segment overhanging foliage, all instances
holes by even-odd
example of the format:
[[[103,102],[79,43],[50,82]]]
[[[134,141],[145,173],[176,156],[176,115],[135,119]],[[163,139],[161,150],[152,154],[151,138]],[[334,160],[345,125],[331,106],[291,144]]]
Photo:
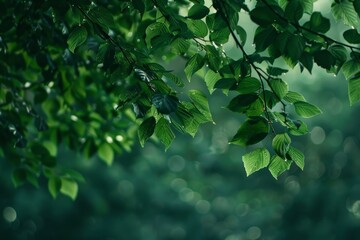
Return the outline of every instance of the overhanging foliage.
[[[242,125],[234,131],[234,136],[229,142],[243,146],[257,144],[258,148],[245,155],[243,159],[247,175],[267,166],[275,178],[295,163],[299,168],[304,168],[304,155],[291,145],[291,136],[307,134],[307,125],[300,119],[313,117],[321,113],[320,109],[307,101],[300,93],[292,91],[283,74],[289,70],[276,65],[278,58],[284,59],[289,68],[299,67],[303,71],[312,72],[314,63],[332,74],[343,73],[348,81],[350,105],[360,101],[360,44],[359,24],[360,6],[359,1],[343,0],[332,1],[331,12],[334,19],[342,22],[347,26],[343,33],[344,42],[326,35],[331,28],[331,21],[320,12],[313,12],[313,0],[269,0],[247,1],[241,0],[185,1],[150,0],[114,1],[72,1],[39,0],[35,1],[12,1],[0,4],[3,11],[0,24],[0,65],[1,95],[0,112],[1,156],[14,165],[13,181],[16,187],[27,181],[38,187],[39,175],[47,176],[49,191],[54,197],[60,192],[75,199],[78,187],[76,182],[84,180],[79,173],[62,167],[56,158],[59,146],[65,145],[87,158],[96,154],[108,164],[112,163],[115,155],[130,150],[137,137],[143,146],[149,138],[156,138],[168,149],[177,133],[186,133],[194,136],[202,123],[213,122],[207,94],[195,89],[181,95],[178,90],[196,77],[204,79],[210,94],[214,91],[232,92],[237,95],[229,100],[228,109],[246,117]],[[163,63],[178,58],[185,59],[184,74],[186,79],[165,68]],[[247,34],[249,30],[239,22],[240,14],[247,15],[257,27],[254,39],[248,39]],[[239,57],[235,59],[229,56],[222,46],[231,40],[235,42]],[[245,41],[253,41],[255,45],[251,52],[247,52],[244,47]],[[272,148],[258,143],[265,139],[272,140]]]

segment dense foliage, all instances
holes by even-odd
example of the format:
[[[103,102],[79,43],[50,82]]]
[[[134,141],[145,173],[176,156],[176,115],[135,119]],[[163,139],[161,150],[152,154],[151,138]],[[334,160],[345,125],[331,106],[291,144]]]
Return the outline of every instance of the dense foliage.
[[[243,119],[238,129],[234,129],[233,138],[228,142],[242,146],[258,144],[242,157],[247,176],[267,166],[275,179],[293,163],[303,170],[304,164],[304,154],[292,145],[292,137],[306,134],[308,130],[303,118],[310,118],[321,113],[320,109],[307,101],[300,93],[290,90],[285,78],[289,68],[298,68],[311,73],[314,63],[332,74],[342,73],[348,80],[350,105],[356,103],[360,98],[360,35],[357,30],[359,26],[360,1],[335,0],[330,8],[334,19],[342,22],[347,26],[342,33],[344,42],[327,35],[333,23],[321,13],[313,11],[314,0],[269,0],[247,1],[242,0],[184,1],[151,0],[141,1],[72,1],[39,0],[1,2],[0,43],[0,54],[4,61],[0,62],[1,95],[0,112],[1,156],[15,166],[12,179],[16,187],[27,181],[38,187],[38,177],[44,175],[48,180],[49,191],[54,197],[60,192],[75,199],[78,188],[77,182],[85,180],[77,171],[63,167],[58,157],[59,148],[65,146],[87,158],[96,154],[109,165],[113,162],[114,155],[130,150],[138,137],[141,145],[151,138],[169,148],[177,132],[195,136],[201,124],[213,121],[208,102],[209,94],[196,89],[186,89],[187,81],[204,80],[210,94],[216,91],[223,91],[225,98],[229,98],[227,108]],[[250,18],[256,29],[253,39],[247,37],[251,30],[238,21],[243,16]],[[236,58],[224,49],[229,42],[234,42],[237,48]],[[183,64],[184,73],[172,72],[171,64]],[[251,40],[255,44],[251,51],[245,49],[244,44]],[[287,64],[287,68],[283,67],[282,60]]]

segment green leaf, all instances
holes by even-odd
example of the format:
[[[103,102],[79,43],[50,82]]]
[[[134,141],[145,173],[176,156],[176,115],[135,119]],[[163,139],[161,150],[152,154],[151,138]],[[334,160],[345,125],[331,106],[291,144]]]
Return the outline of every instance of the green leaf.
[[[278,134],[274,137],[272,142],[272,146],[277,155],[278,155],[281,157],[286,159],[286,155],[289,150],[291,142],[291,139],[287,133],[281,133],[283,134]]]
[[[188,17],[194,19],[199,19],[204,18],[208,14],[210,10],[205,6],[200,4],[194,4],[190,9],[189,8]]]
[[[259,170],[268,166],[270,162],[270,155],[269,151],[265,148],[259,148],[255,150],[244,155],[243,156],[242,158],[247,176],[249,176],[253,173]]]
[[[187,20],[186,23],[189,29],[194,35],[194,36],[202,38],[206,37],[208,33],[208,29],[206,23],[201,20]]]
[[[270,85],[273,91],[276,95],[278,97],[281,99],[286,96],[286,95],[288,92],[288,84],[282,80],[280,79],[271,79],[270,81]]]
[[[61,185],[60,192],[65,195],[69,197],[73,200],[75,200],[77,196],[78,192],[78,186],[77,182],[73,180],[66,177],[61,177]]]
[[[261,52],[265,50],[276,40],[277,32],[273,26],[271,25],[265,28],[261,27],[258,27],[256,30],[254,38],[254,43],[256,47],[256,51],[259,52]]]
[[[265,138],[268,134],[269,130],[269,125],[266,119],[262,117],[258,116],[260,117],[253,117],[246,120],[241,126],[235,135],[230,142],[230,143],[235,144],[242,146],[246,146],[258,143],[259,142]]]
[[[256,92],[260,89],[261,85],[260,81],[258,79],[251,77],[245,77],[247,78],[243,78],[238,82],[236,90],[238,92],[241,94],[255,93]]]
[[[56,177],[50,177],[48,181],[48,188],[49,192],[54,199],[58,196],[57,195],[59,192],[61,188],[61,182],[60,178]]]
[[[299,136],[307,134],[309,132],[306,123],[303,122],[299,120],[296,120],[292,121],[293,124],[294,125],[289,128],[289,133],[295,136]]]
[[[267,71],[268,74],[272,76],[279,76],[288,72],[288,70],[287,69],[283,69],[281,68],[268,66]]]
[[[350,1],[346,0],[341,0],[343,1],[334,1],[331,7],[332,13],[336,20],[342,20],[346,25],[354,27],[358,26],[359,23],[358,16],[354,8],[354,6]]]
[[[194,54],[188,61],[185,66],[185,69],[184,69],[187,79],[190,81],[191,78],[194,73],[200,69],[204,65],[204,61],[203,57],[199,54]]]
[[[176,38],[172,41],[171,46],[171,48],[175,53],[180,54],[186,53],[190,46],[190,42],[187,40],[183,38]]]
[[[114,22],[113,15],[107,8],[97,6],[93,8],[88,12],[88,15],[91,19],[93,21],[101,26],[105,31],[106,32],[108,32],[109,28],[111,28],[115,25]]]
[[[281,22],[281,21],[277,15],[267,7],[265,5],[264,7],[260,6],[262,7],[257,7],[253,9],[250,13],[250,17],[252,21],[261,26],[267,26],[272,24],[275,22]],[[279,9],[275,9],[275,7],[273,6],[275,11],[279,11]]]
[[[208,64],[209,68],[217,72],[220,69],[221,65],[221,58],[219,53],[217,49],[213,46],[208,45],[206,46],[205,47],[207,59]]]
[[[290,91],[289,90],[284,98],[284,100],[290,103],[293,103],[301,101],[305,102],[306,101],[304,97],[304,96],[297,92]]]
[[[230,30],[226,27],[223,28],[211,31],[209,37],[211,41],[219,45],[222,44],[226,44],[229,40]]]
[[[328,70],[330,70],[332,66],[334,66],[336,62],[336,60],[333,55],[332,55],[330,51],[326,50],[321,50],[314,53],[314,63],[315,61],[317,65]]]
[[[235,29],[236,32],[240,38],[242,46],[243,45],[246,43],[247,37],[247,33],[245,29],[239,25],[237,25]]]
[[[170,146],[175,137],[175,136],[172,130],[171,129],[169,122],[164,118],[160,118],[156,125],[155,130],[155,134],[164,145],[165,146],[165,150],[167,150]]]
[[[111,165],[114,159],[114,152],[112,147],[107,143],[104,143],[100,145],[98,149],[98,154],[101,159],[108,165]]]
[[[147,46],[155,45],[151,42],[152,39],[159,36],[162,36],[170,31],[168,30],[167,26],[163,23],[159,22],[155,22],[151,24],[146,28],[145,34],[146,32],[146,39],[145,39]]]
[[[158,94],[154,94],[152,98],[152,103],[160,113],[165,114],[169,114],[176,111],[176,110],[178,106],[178,99],[174,96],[170,95]]]
[[[140,124],[138,131],[138,135],[140,142],[141,146],[144,147],[144,145],[148,138],[150,138],[153,134],[155,129],[156,123],[156,121],[154,117],[149,117]]]
[[[81,27],[76,27],[69,35],[67,42],[69,50],[74,53],[75,49],[86,41],[88,34],[86,28],[83,26],[79,26]]]
[[[221,80],[221,76],[220,74],[215,72],[211,70],[208,70],[206,74],[204,79],[208,89],[211,95],[213,93],[214,89],[214,87],[216,83],[220,78]]]
[[[357,73],[360,72],[360,65],[359,61],[353,60],[348,60],[342,67],[342,71],[346,79],[348,79],[348,80]]]
[[[336,64],[342,66],[345,61],[347,60],[347,51],[345,47],[341,45],[333,45],[328,49],[333,56],[334,56],[336,60]]]
[[[330,20],[322,16],[323,15],[319,12],[314,12],[311,16],[309,23],[310,25],[310,29],[317,32],[324,33],[325,33],[330,30],[331,24],[330,25]]]
[[[210,110],[207,97],[201,91],[197,90],[190,90],[189,92],[189,96],[191,100],[195,106],[199,111],[205,118],[208,122],[209,121],[213,122],[212,116]]]
[[[232,111],[237,112],[243,113],[244,112],[250,107],[250,105],[258,99],[258,95],[256,94],[240,94],[232,99],[228,105],[227,108]]]
[[[305,163],[305,157],[303,153],[299,150],[293,147],[290,147],[289,152],[288,150],[288,155],[291,160],[294,161],[297,166],[302,170],[304,169]]]
[[[360,42],[360,35],[356,29],[350,29],[346,31],[343,34],[344,39],[349,43],[354,44],[359,44]]]
[[[357,75],[350,79],[349,78],[348,87],[348,94],[351,106],[358,102],[360,99],[360,76],[358,73]]]
[[[299,60],[301,64],[301,67],[305,67],[309,72],[310,73],[312,72],[313,64],[313,58],[312,54],[309,53],[304,51],[301,56]]]
[[[304,12],[304,10],[303,6],[300,1],[292,0],[294,1],[289,1],[285,9],[285,17],[287,17],[290,21],[294,22],[298,22],[301,18]]]
[[[229,90],[233,89],[233,88],[237,83],[236,79],[234,78],[220,78],[222,79],[218,80],[214,86],[214,88],[219,89],[225,89]]]
[[[322,111],[316,106],[306,102],[300,101],[294,103],[295,110],[298,115],[305,118],[309,118],[313,117],[322,113]]]
[[[274,178],[276,179],[284,172],[290,169],[291,163],[291,161],[287,161],[276,155],[274,157],[273,155],[271,162],[269,166],[269,170]]]
[[[284,33],[279,34],[277,38],[278,47],[283,56],[288,57],[293,61],[298,61],[302,54],[305,46],[305,41],[303,37],[286,32],[282,32]]]

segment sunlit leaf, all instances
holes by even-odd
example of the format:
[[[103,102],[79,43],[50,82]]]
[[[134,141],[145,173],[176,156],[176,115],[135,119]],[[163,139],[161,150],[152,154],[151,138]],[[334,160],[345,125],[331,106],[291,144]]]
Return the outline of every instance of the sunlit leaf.
[[[331,7],[332,13],[334,17],[338,20],[341,20],[346,24],[350,26],[358,26],[359,23],[358,16],[354,8],[354,5],[348,0],[343,0],[341,1],[334,1]]]
[[[285,159],[286,157],[286,155],[289,150],[291,142],[291,139],[287,133],[280,133],[282,134],[278,134],[273,138],[272,145],[272,146],[276,153],[281,157]]]
[[[294,161],[297,166],[302,170],[304,169],[305,163],[305,157],[303,153],[299,150],[293,147],[290,147],[288,153],[289,158],[293,161]]]
[[[284,159],[276,155],[272,157],[270,164],[268,168],[274,178],[276,179],[284,172],[290,169],[291,163],[291,161],[287,161]]]
[[[322,111],[316,106],[306,102],[300,101],[294,103],[295,110],[298,115],[305,118],[309,118],[313,117],[322,113]]]
[[[107,143],[104,143],[100,145],[98,149],[98,154],[101,159],[108,165],[111,165],[114,159],[114,152],[111,146]]]
[[[270,155],[269,151],[265,148],[259,148],[244,155],[243,155],[242,159],[244,163],[245,170],[247,175],[248,176],[257,171],[268,166],[270,162]]]
[[[60,192],[65,195],[69,197],[73,200],[75,200],[77,196],[78,192],[78,186],[77,182],[71,179],[69,179],[65,177],[61,177],[61,185]]]
[[[189,96],[195,106],[199,111],[204,116],[207,121],[209,121],[213,122],[212,116],[210,110],[208,100],[204,93],[198,90],[193,90],[189,91]]]
[[[156,123],[155,132],[156,135],[159,139],[164,145],[166,150],[170,147],[171,144],[175,137],[175,136],[172,130],[171,129],[169,122],[164,118],[160,118],[158,122]]]

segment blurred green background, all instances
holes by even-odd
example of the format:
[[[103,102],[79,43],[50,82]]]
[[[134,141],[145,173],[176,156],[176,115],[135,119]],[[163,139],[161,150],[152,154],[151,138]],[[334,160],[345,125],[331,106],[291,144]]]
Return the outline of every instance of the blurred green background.
[[[246,177],[241,157],[248,150],[227,144],[228,140],[241,123],[242,117],[223,108],[228,101],[221,92],[215,92],[209,100],[216,124],[203,126],[194,139],[189,136],[179,135],[166,153],[157,142],[151,141],[142,148],[137,144],[132,152],[119,156],[110,168],[95,157],[85,161],[78,154],[63,147],[56,160],[61,164],[77,170],[85,176],[87,182],[80,184],[79,194],[75,201],[62,195],[53,200],[48,191],[46,179],[42,179],[39,190],[28,184],[15,190],[11,181],[11,167],[4,161],[0,161],[0,240],[61,239],[113,240],[122,239],[157,240],[168,239],[243,240],[322,239],[333,240],[356,239],[360,234],[360,130],[359,126],[360,106],[349,107],[347,96],[347,84],[342,76],[334,77],[321,70],[314,71],[313,75],[301,73],[296,69],[284,77],[292,90],[298,90],[311,102],[322,108],[323,115],[307,121],[311,134],[295,139],[295,146],[306,153],[306,164],[303,173],[294,166],[276,181],[266,169]],[[204,84],[196,81],[190,86],[205,90]],[[173,70],[177,64],[173,63],[168,66]],[[247,42],[247,48],[251,49],[251,41]]]

